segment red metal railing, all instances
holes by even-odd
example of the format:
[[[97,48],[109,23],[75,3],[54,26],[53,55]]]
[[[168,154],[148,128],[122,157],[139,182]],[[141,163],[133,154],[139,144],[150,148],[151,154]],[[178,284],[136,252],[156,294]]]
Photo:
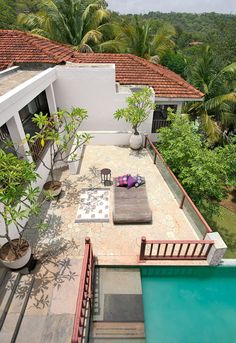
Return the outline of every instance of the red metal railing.
[[[142,237],[141,242],[140,256],[139,257],[140,261],[145,260],[206,260],[211,249],[215,242],[211,240],[150,240],[146,240],[146,237]]]
[[[80,279],[80,284],[79,289],[76,306],[76,310],[74,319],[73,332],[71,340],[71,343],[81,343],[85,335],[86,324],[89,324],[88,311],[91,311],[92,302],[93,288],[92,290],[93,279],[94,259],[92,247],[92,243],[90,242],[90,238],[85,238],[85,248]]]
[[[164,160],[164,159],[153,143],[150,140],[146,135],[145,137],[145,148],[147,148],[148,143],[149,145],[152,149],[154,153],[154,157],[153,161],[155,165],[157,161],[157,157],[159,158],[172,178],[174,182],[182,193],[182,197],[179,205],[181,209],[182,209],[186,200],[188,201],[188,203],[200,221],[203,225],[207,234],[213,231],[195,205],[190,197],[185,190],[172,171]]]

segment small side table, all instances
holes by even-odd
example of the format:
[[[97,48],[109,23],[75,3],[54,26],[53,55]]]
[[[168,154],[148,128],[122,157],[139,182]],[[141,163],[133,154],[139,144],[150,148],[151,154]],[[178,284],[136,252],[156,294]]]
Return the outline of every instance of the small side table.
[[[106,186],[110,186],[111,184],[111,170],[109,168],[105,168],[101,170],[101,183],[105,184],[103,185]]]

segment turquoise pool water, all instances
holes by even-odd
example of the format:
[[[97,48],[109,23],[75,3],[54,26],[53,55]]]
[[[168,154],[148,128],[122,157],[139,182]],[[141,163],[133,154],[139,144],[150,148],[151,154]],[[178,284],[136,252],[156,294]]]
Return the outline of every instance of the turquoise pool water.
[[[236,343],[236,267],[145,267],[141,269],[144,307],[146,339],[146,343]]]

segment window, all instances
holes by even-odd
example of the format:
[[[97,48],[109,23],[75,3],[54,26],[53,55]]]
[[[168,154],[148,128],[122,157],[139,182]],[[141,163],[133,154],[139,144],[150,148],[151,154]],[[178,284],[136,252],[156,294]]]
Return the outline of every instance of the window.
[[[35,113],[37,113],[41,112],[45,114],[50,114],[49,111],[46,95],[45,91],[39,94],[39,95],[23,108],[19,111],[19,113],[24,129],[25,133],[29,133],[30,135],[34,135],[34,133],[39,131],[39,129],[36,124],[32,123],[32,119]]]
[[[15,156],[16,154],[16,152],[14,147],[6,147],[5,143],[8,141],[12,142],[9,132],[9,131],[6,124],[5,124],[1,127],[0,128],[0,149],[2,149],[6,152],[13,153]]]
[[[164,105],[156,104],[156,108],[153,113],[153,114],[152,133],[155,133],[158,129],[162,127],[169,126],[169,122],[167,120],[168,113],[167,109],[170,108],[172,108],[176,113],[177,109],[177,105]]]

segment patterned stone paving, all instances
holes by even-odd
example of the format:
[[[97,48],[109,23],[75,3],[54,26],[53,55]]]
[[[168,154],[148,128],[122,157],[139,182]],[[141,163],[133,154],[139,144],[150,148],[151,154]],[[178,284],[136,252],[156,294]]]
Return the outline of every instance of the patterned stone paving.
[[[102,146],[88,145],[85,150],[79,173],[71,176],[68,169],[61,172],[60,178],[63,183],[63,191],[58,201],[54,201],[42,211],[50,227],[45,233],[40,241],[40,249],[46,248],[50,245],[60,246],[63,243],[68,244],[72,242],[77,246],[76,255],[68,249],[68,255],[75,257],[83,254],[84,240],[87,235],[92,239],[95,254],[102,263],[115,263],[115,260],[121,260],[125,265],[129,261],[137,261],[137,255],[139,254],[141,237],[145,235],[147,239],[198,239],[197,235],[184,213],[179,207],[177,202],[158,170],[153,164],[148,152],[144,149],[142,151],[136,152],[126,147],[110,146]],[[145,176],[148,198],[153,214],[153,223],[150,225],[114,225],[112,219],[113,197],[113,186],[106,188],[110,188],[110,207],[109,222],[105,223],[75,223],[76,215],[79,203],[79,193],[82,188],[96,188],[103,187],[100,178],[100,170],[103,168],[110,168],[112,173],[112,177],[129,173],[133,175],[139,174]]]
[[[180,210],[177,202],[146,151],[134,152],[128,148],[112,146],[99,146],[87,145],[79,174],[70,176],[69,169],[57,170],[59,176],[63,183],[63,191],[59,199],[51,202],[45,202],[41,210],[41,219],[49,225],[45,232],[39,232],[35,230],[27,230],[26,235],[34,248],[35,257],[41,258],[34,272],[35,281],[17,339],[18,343],[24,342],[41,343],[61,343],[70,342],[81,268],[85,237],[89,236],[92,240],[94,251],[100,264],[115,265],[137,264],[141,237],[145,235],[149,239],[197,239],[197,235],[182,210]],[[100,179],[100,170],[105,167],[110,168],[113,177],[127,173],[144,175],[146,179],[148,196],[153,215],[153,225],[113,225],[112,219],[113,197],[113,186],[110,187],[110,204],[109,223],[74,223],[79,203],[79,191],[84,188],[97,188],[102,187]],[[21,285],[15,295],[15,306],[9,308],[9,325],[15,325],[15,318],[18,314],[21,300],[27,289],[27,285]],[[206,262],[195,261],[173,261],[171,264],[206,264]],[[158,264],[170,264],[168,261],[159,261]],[[33,218],[30,224],[35,224]]]

